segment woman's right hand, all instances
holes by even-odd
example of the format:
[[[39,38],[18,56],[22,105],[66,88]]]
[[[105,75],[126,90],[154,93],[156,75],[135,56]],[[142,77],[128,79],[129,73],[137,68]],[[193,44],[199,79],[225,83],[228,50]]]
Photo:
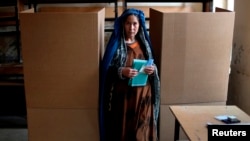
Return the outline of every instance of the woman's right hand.
[[[122,71],[122,75],[128,78],[132,78],[136,76],[138,73],[139,72],[135,69],[130,68],[132,67],[123,67],[121,71]]]

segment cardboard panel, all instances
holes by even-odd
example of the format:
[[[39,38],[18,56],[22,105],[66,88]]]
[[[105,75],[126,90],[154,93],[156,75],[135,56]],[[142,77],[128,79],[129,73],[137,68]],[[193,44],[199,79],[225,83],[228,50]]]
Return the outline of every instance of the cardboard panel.
[[[169,108],[170,105],[161,105],[160,110],[160,140],[163,141],[173,141],[174,139],[175,122],[175,118],[173,114],[171,112]],[[177,105],[226,105],[226,102],[212,102],[210,103],[198,103],[180,104],[174,104]],[[180,130],[180,140],[188,140],[188,139],[183,130],[181,128]]]
[[[28,135],[29,141],[99,141],[98,116],[98,111],[96,110],[80,109],[34,109],[28,108],[28,121]]]
[[[29,10],[20,13],[21,36],[23,56],[25,84],[27,107],[48,108],[90,108],[97,109],[98,105],[98,94],[99,72],[99,62],[104,50],[104,17],[105,13],[103,8],[76,8],[63,7],[59,8],[48,8],[42,12],[34,13]]]
[[[199,12],[183,13],[185,12],[172,13],[150,9],[150,34],[157,58],[156,59],[156,63],[158,63],[161,81],[161,100],[162,104],[175,104],[186,103],[209,102],[227,101],[227,96],[228,84],[231,56],[233,31],[234,25],[234,12],[220,12],[216,13],[208,12]]]

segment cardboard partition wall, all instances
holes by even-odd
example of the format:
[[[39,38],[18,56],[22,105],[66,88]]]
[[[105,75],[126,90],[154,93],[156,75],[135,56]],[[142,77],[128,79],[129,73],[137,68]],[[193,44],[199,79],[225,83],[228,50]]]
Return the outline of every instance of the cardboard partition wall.
[[[235,13],[233,12],[171,12],[171,13],[161,10],[150,9],[150,34],[153,46],[156,56],[156,62],[159,67],[161,82],[161,104],[173,104],[205,102],[223,102],[227,100],[228,82],[230,70],[230,64]]]
[[[27,106],[30,108],[85,108],[98,109],[98,104],[99,62],[104,50],[104,8],[58,7],[59,8],[48,7],[40,10],[36,13],[30,12],[33,10],[24,11],[20,14],[21,36],[24,67],[25,87],[27,102]]]
[[[104,51],[104,24],[105,8],[83,7],[45,7],[39,9],[35,14],[33,9],[20,12],[20,23],[23,61],[24,71],[25,89],[27,108],[27,113],[29,136],[29,141],[67,141],[71,140],[78,141],[88,140],[95,141],[99,141],[98,109],[99,85],[99,63]]]
[[[98,110],[84,109],[42,109],[28,108],[27,111],[29,114],[28,118],[30,125],[28,125],[28,137],[29,141],[99,141],[99,130],[98,125],[99,127],[98,116]]]

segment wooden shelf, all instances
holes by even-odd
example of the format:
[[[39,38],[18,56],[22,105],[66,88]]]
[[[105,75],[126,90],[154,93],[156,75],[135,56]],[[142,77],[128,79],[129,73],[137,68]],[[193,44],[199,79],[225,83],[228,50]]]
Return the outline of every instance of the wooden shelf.
[[[9,64],[0,64],[0,76],[3,75],[23,75],[23,65],[20,63],[11,63]]]
[[[141,2],[148,3],[158,3],[156,2],[163,3],[169,3],[173,2],[171,3],[175,2],[180,3],[178,2],[184,3],[188,2],[189,3],[202,3],[203,12],[207,12],[212,11],[213,7],[213,0],[125,0],[124,3],[125,8],[127,8],[127,3],[143,3]]]
[[[24,85],[23,70],[23,65],[21,64],[1,64],[0,67],[0,86],[22,86]]]
[[[0,26],[3,27],[15,26],[15,30],[13,31],[1,31],[0,35],[3,36],[15,35],[16,40],[15,45],[17,52],[17,56],[15,60],[10,60],[16,62],[20,62],[21,58],[19,57],[21,56],[20,49],[20,37],[19,22],[19,18],[20,2],[22,0],[1,0],[0,3],[1,12],[0,15]],[[5,62],[0,62],[3,63]]]

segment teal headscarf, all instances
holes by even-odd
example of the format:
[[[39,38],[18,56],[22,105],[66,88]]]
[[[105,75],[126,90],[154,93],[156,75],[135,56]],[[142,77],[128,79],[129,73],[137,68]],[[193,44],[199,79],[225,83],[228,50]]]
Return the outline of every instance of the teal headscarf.
[[[145,17],[143,11],[137,9],[131,8],[132,9],[127,9],[123,12],[121,16],[116,19],[114,25],[114,29],[112,33],[106,48],[103,59],[102,60],[100,66],[100,74],[99,95],[99,119],[100,135],[100,139],[101,141],[105,141],[104,119],[104,95],[105,83],[107,75],[107,72],[110,66],[115,66],[119,67],[123,66],[126,60],[126,48],[123,36],[123,23],[126,18],[130,15],[134,15],[138,17],[140,25],[141,29],[140,27],[138,34],[138,37],[142,43],[145,47],[147,59],[152,58],[153,58],[152,46],[147,30],[146,26]],[[157,125],[158,119],[159,110],[160,98],[160,83],[157,69],[156,68],[155,75],[153,83],[152,81],[154,96],[154,118]]]

